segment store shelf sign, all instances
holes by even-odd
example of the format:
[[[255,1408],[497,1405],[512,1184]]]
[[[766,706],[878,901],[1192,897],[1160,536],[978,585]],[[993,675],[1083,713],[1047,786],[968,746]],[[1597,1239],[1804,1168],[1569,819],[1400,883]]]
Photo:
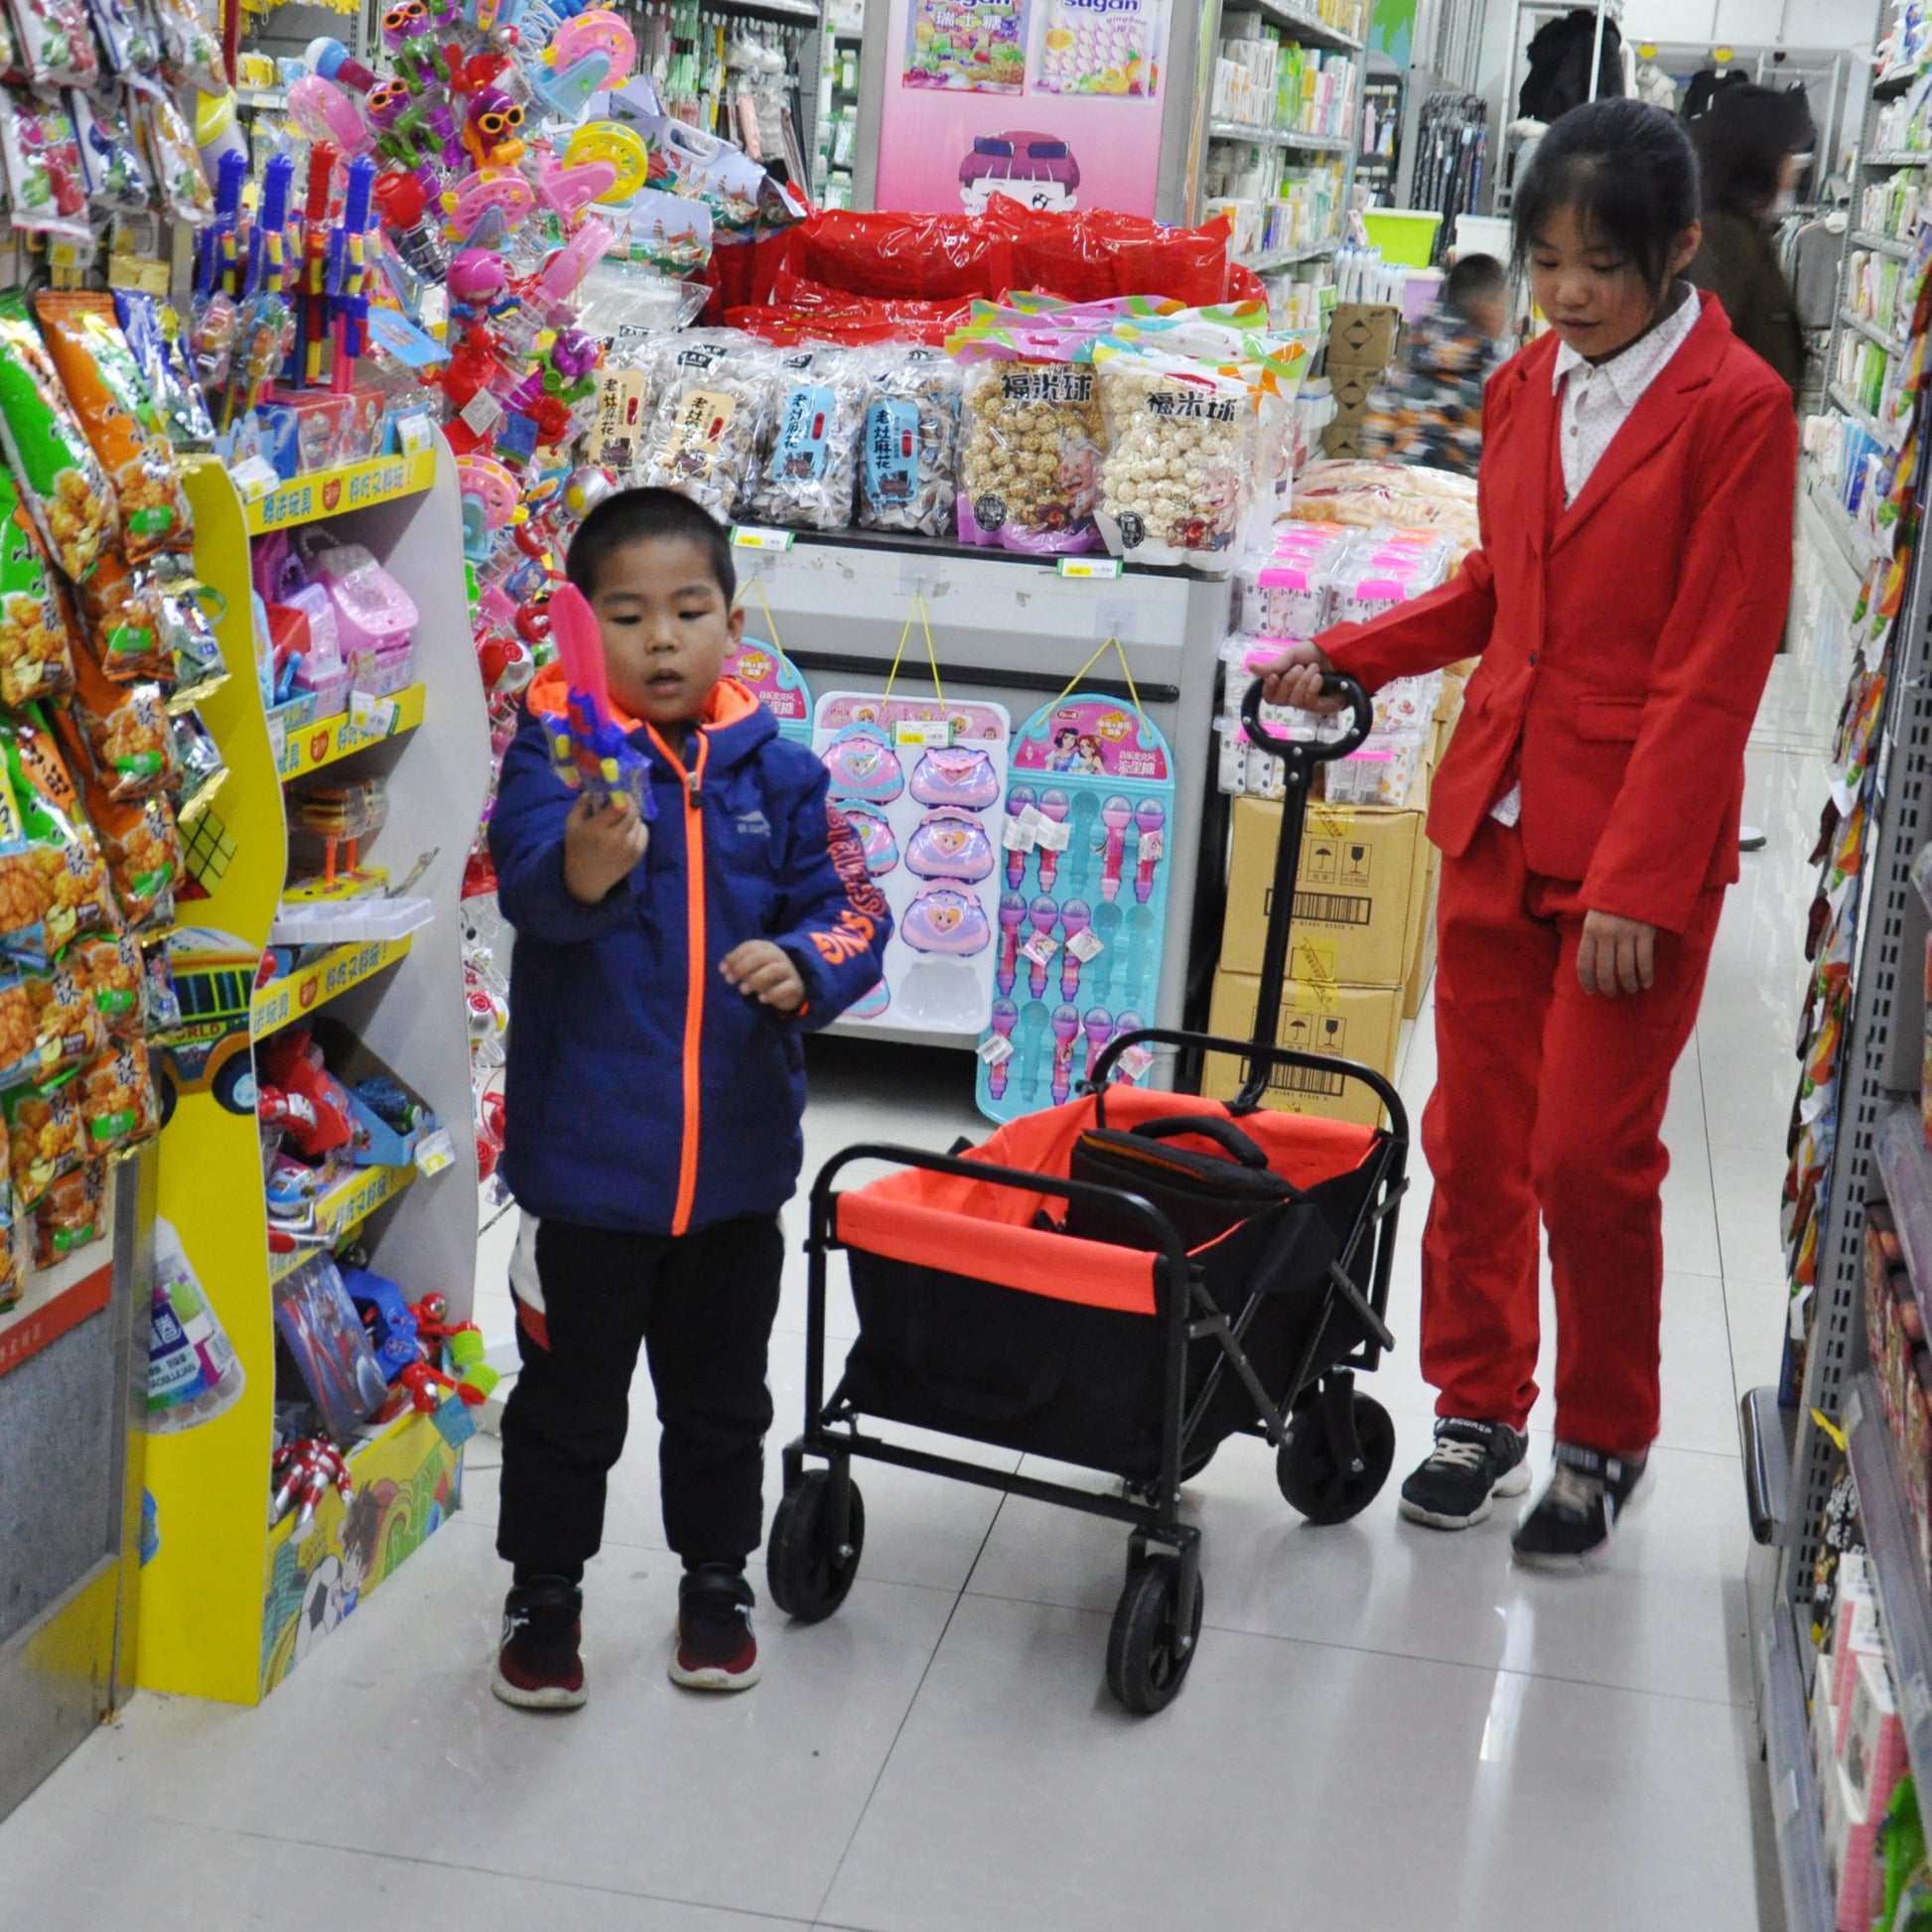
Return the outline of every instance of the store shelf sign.
[[[756,526],[734,525],[732,532],[732,541],[736,547],[753,550],[785,553],[792,548],[795,535],[792,531]]]
[[[1115,558],[1062,556],[1058,561],[1058,573],[1063,579],[1114,580],[1122,575],[1122,561]]]

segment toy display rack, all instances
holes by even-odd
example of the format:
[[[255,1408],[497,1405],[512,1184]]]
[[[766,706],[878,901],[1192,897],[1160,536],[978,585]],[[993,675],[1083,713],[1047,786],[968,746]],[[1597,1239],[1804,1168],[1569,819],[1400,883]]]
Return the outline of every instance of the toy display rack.
[[[141,1574],[137,1681],[146,1688],[253,1704],[268,1692],[315,1638],[378,1584],[460,1501],[461,1449],[414,1412],[357,1447],[349,1466],[367,1502],[352,1552],[344,1546],[345,1505],[332,1493],[297,1543],[291,1517],[270,1530],[267,1503],[275,1377],[274,1281],[301,1257],[271,1257],[251,1077],[208,1077],[270,1033],[325,1007],[434,1109],[450,1132],[448,1172],[424,1180],[413,1169],[359,1171],[324,1196],[325,1226],[337,1239],[358,1230],[378,1266],[418,1296],[441,1292],[459,1319],[472,1306],[477,1225],[470,1056],[463,994],[459,902],[463,868],[482,809],[488,763],[487,725],[469,624],[457,465],[440,436],[431,452],[313,477],[245,504],[218,464],[201,463],[189,473],[200,572],[226,604],[217,631],[233,674],[203,709],[231,773],[198,832],[191,863],[205,896],[183,905],[198,942],[242,964],[246,996],[213,1003],[221,1023],[196,1077],[183,1078],[159,1147],[157,1209],[174,1227],[246,1375],[241,1396],[212,1420],[145,1440],[144,1481],[154,1503],[154,1553]],[[274,735],[252,668],[249,534],[323,519],[380,559],[416,602],[415,683],[380,738],[341,721]],[[413,890],[435,902],[436,918],[405,938],[339,943],[277,978],[260,974],[288,864],[282,781],[341,764],[345,777],[379,773],[388,785],[388,820],[368,860],[399,880],[425,851],[437,854]]]

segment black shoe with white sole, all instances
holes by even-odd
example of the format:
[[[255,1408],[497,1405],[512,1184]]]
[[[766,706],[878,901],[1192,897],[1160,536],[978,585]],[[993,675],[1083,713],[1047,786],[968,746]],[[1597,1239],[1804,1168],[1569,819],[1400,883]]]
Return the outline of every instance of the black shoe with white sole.
[[[1535,1567],[1567,1571],[1585,1569],[1601,1559],[1610,1548],[1617,1520],[1629,1504],[1646,1470],[1647,1456],[1613,1456],[1558,1441],[1551,1478],[1543,1493],[1512,1535],[1512,1548],[1516,1561]]]
[[[1514,1497],[1525,1492],[1529,1482],[1526,1437],[1505,1424],[1446,1418],[1437,1421],[1433,1453],[1403,1482],[1399,1513],[1408,1520],[1443,1530],[1466,1529],[1488,1518],[1494,1496]]]

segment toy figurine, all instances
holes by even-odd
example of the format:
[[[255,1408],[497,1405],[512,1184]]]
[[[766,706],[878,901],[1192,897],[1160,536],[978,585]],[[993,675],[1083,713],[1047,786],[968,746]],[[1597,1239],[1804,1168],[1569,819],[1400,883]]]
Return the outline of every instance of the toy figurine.
[[[514,166],[525,154],[525,145],[518,133],[524,122],[524,109],[499,87],[492,84],[484,86],[472,98],[461,137],[464,148],[479,169]]]
[[[275,1448],[271,1460],[271,1480],[274,1484],[268,1518],[272,1528],[293,1506],[297,1512],[292,1536],[298,1540],[306,1533],[324,1496],[333,1486],[345,1504],[352,1498],[355,1489],[345,1458],[332,1443],[319,1438],[299,1438]]]

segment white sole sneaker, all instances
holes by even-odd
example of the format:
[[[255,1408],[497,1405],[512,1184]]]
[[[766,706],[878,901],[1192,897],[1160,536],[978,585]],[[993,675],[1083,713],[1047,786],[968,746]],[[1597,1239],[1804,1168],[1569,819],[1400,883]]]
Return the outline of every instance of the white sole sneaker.
[[[1610,1518],[1607,1533],[1601,1541],[1582,1552],[1563,1553],[1525,1552],[1512,1544],[1512,1560],[1516,1564],[1543,1574],[1575,1576],[1590,1574],[1605,1567],[1615,1544],[1618,1525],[1646,1495],[1650,1486],[1650,1472],[1647,1462],[1625,1499]]]
[[[533,1711],[569,1711],[583,1707],[588,1699],[588,1685],[573,1690],[563,1686],[549,1686],[536,1690],[527,1690],[511,1683],[496,1669],[492,1669],[489,1688],[497,1700],[514,1708]]]
[[[1477,1526],[1491,1517],[1495,1498],[1513,1499],[1525,1493],[1530,1485],[1530,1474],[1526,1458],[1503,1475],[1492,1487],[1488,1495],[1474,1512],[1460,1517],[1427,1510],[1403,1497],[1399,1498],[1399,1515],[1406,1520],[1440,1530],[1457,1530]]]
[[[684,1688],[702,1691],[732,1693],[751,1689],[759,1681],[760,1668],[757,1660],[745,1671],[734,1673],[716,1665],[690,1671],[681,1666],[674,1651],[668,1667],[670,1681]]]

